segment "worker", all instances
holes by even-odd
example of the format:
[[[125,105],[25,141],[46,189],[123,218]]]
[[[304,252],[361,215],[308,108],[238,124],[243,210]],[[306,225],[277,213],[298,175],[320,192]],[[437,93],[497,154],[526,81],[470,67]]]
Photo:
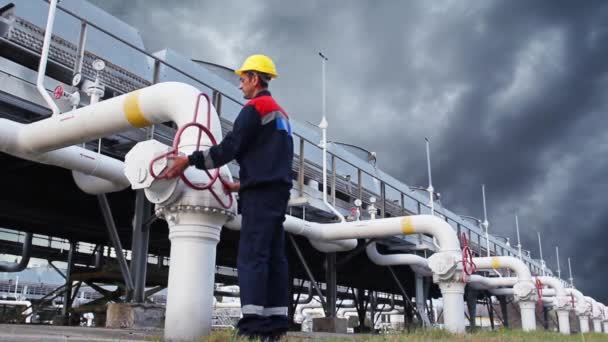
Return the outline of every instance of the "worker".
[[[190,164],[201,170],[217,168],[235,159],[239,165],[239,182],[226,184],[228,189],[239,193],[239,211],[242,216],[237,264],[242,316],[237,326],[239,335],[252,339],[277,340],[288,330],[288,275],[283,224],[292,185],[293,137],[288,115],[275,101],[268,90],[269,81],[278,76],[273,61],[265,55],[252,55],[245,60],[241,68],[234,72],[241,78],[239,88],[247,101],[234,122],[233,131],[228,133],[220,143],[204,151],[197,151],[188,156],[177,156],[166,172],[167,177],[178,177]]]

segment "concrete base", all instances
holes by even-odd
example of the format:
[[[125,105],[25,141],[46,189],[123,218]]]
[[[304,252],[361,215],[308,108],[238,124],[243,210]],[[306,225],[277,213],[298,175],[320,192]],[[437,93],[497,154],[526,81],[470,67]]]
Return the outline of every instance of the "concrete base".
[[[107,306],[106,324],[106,328],[136,328],[162,328],[165,318],[165,311],[164,306],[152,304],[134,304],[112,303]]]
[[[347,326],[348,320],[339,318],[328,318],[322,317],[324,318],[313,318],[313,332],[319,332],[340,333],[344,334],[347,333]]]

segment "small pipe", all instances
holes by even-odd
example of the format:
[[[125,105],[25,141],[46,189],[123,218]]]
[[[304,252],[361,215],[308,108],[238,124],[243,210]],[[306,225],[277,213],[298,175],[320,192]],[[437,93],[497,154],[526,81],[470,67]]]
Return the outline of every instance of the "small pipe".
[[[428,138],[429,137],[425,137],[426,152],[427,160],[427,168],[429,184],[428,188],[426,190],[429,194],[429,204],[431,211],[431,215],[434,215],[434,197],[433,199],[434,193],[434,188],[432,184],[432,174],[431,170],[430,153],[430,142]]]
[[[16,272],[20,272],[26,269],[30,259],[32,250],[32,245],[33,233],[30,232],[26,232],[25,237],[22,248],[21,259],[18,263],[14,263],[9,265],[0,265],[0,272],[5,272],[9,273]]]
[[[46,69],[50,47],[57,4],[58,0],[50,0],[49,6],[49,10],[46,28],[43,43],[38,72],[36,85],[39,92],[49,107],[51,108],[53,116],[60,113],[60,109],[50,96],[44,86],[44,80],[46,73]]]
[[[485,184],[482,184],[482,192],[483,204],[484,216],[484,220],[482,223],[483,228],[484,226],[485,232],[486,244],[487,256],[490,257],[489,238],[488,227],[489,229],[489,222],[487,219],[486,197],[485,194]]]
[[[376,264],[381,266],[400,265],[409,265],[417,273],[421,272],[422,275],[429,276],[433,274],[428,267],[428,260],[415,254],[405,253],[386,255],[380,254],[378,251],[376,242],[370,242],[366,248],[366,252],[371,261]]]
[[[559,248],[560,247],[556,246],[556,253],[557,271],[557,276],[560,280],[561,278],[561,270],[560,265],[559,252]]]
[[[571,260],[569,256],[568,261],[569,275],[570,275],[569,279],[570,283],[570,287],[574,288],[573,277],[571,265]]]

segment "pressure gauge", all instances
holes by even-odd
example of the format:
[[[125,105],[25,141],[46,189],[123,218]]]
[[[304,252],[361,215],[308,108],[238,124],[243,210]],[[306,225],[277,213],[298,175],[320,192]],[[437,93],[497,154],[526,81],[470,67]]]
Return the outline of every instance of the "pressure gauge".
[[[94,70],[99,71],[103,70],[105,67],[105,63],[104,61],[100,59],[96,59],[93,63],[92,65]]]
[[[82,75],[79,73],[78,73],[74,75],[72,81],[72,86],[76,87],[80,82],[82,78]]]
[[[369,202],[370,200],[370,203],[374,204],[376,202],[376,198],[374,197],[370,197]]]
[[[361,207],[362,203],[363,202],[359,199],[356,199],[354,202],[355,206],[360,207]]]

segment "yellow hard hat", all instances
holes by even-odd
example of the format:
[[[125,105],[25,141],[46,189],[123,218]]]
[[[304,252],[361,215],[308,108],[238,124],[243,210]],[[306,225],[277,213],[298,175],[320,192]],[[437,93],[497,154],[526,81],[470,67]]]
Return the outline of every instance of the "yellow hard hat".
[[[271,78],[276,78],[278,75],[274,64],[272,60],[267,56],[259,54],[248,56],[244,62],[241,68],[235,71],[235,74],[240,75],[246,71],[256,71],[261,72],[267,74],[271,76]]]

